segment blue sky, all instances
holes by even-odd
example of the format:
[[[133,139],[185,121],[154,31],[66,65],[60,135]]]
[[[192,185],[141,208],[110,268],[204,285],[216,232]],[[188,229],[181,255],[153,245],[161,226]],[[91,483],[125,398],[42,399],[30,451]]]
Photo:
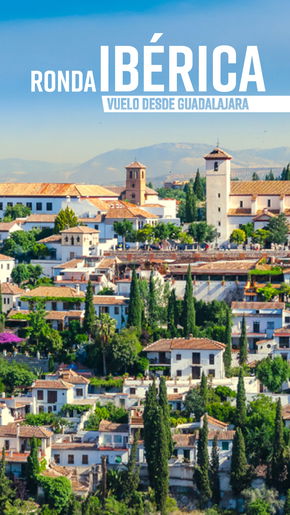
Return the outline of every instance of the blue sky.
[[[89,159],[99,153],[116,148],[131,148],[163,142],[192,142],[214,144],[218,136],[221,144],[229,148],[238,148],[284,146],[290,144],[290,114],[223,114],[103,114],[99,94],[54,94],[34,95],[30,93],[30,69],[93,69],[97,72],[99,44],[131,44],[139,48],[148,42],[154,32],[164,32],[162,43],[188,45],[194,49],[199,45],[207,45],[211,51],[218,44],[234,45],[240,58],[243,54],[246,45],[259,45],[267,94],[290,94],[290,52],[289,25],[290,6],[286,0],[273,2],[268,0],[236,2],[227,0],[179,2],[164,0],[153,2],[137,1],[111,2],[109,7],[100,2],[53,0],[49,2],[14,2],[12,7],[7,4],[1,7],[0,30],[1,68],[0,66],[0,158],[14,157],[62,162],[79,162]]]

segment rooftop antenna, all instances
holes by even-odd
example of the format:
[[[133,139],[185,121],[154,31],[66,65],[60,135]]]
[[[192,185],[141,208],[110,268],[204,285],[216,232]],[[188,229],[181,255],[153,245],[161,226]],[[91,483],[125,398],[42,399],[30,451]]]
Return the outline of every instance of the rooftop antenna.
[[[219,149],[219,138],[217,136],[217,146]]]

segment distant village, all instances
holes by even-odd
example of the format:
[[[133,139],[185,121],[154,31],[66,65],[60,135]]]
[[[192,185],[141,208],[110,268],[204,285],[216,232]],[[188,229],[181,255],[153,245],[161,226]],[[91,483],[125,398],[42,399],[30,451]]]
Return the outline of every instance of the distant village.
[[[218,146],[205,155],[205,174],[197,170],[188,181],[166,181],[161,189],[146,181],[146,166],[136,160],[125,167],[124,187],[53,183],[0,183],[0,451],[0,514],[36,513],[48,515],[207,513],[290,514],[290,167],[286,164],[277,180],[270,170],[264,181],[255,173],[251,181],[231,180],[231,156]]]

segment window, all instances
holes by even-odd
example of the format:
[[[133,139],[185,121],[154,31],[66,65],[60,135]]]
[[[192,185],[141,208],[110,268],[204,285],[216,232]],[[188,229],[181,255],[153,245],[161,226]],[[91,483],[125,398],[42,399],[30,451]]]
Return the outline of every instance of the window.
[[[7,270],[11,269],[10,268],[10,264],[7,264]]]
[[[285,336],[283,337],[279,337],[279,347],[285,348],[289,348],[289,337],[285,337]]]
[[[243,208],[243,201],[240,201],[240,208]]]
[[[59,454],[55,454],[54,457],[54,462],[57,464],[61,463],[60,462],[60,455]]]
[[[46,210],[48,211],[52,211],[52,203],[51,202],[47,202],[46,205]]]
[[[200,353],[198,352],[193,352],[192,355],[192,364],[200,364]]]
[[[214,171],[218,171],[218,163],[216,160],[214,163]]]
[[[274,329],[274,321],[268,321],[267,324],[267,329]]]
[[[42,209],[42,203],[41,202],[37,202],[36,205],[36,209],[37,211],[41,211]]]
[[[113,438],[114,443],[118,444],[122,444],[123,442],[123,440],[122,435],[114,435]]]
[[[99,229],[99,225],[97,224],[94,225],[95,230],[98,230]]]
[[[4,203],[0,202],[0,210],[3,210],[3,204]]]
[[[88,463],[88,455],[82,455],[82,463],[83,465],[87,465]]]
[[[80,240],[80,238],[81,237],[77,236],[76,240],[79,244]],[[92,243],[91,241],[90,244]]]
[[[48,391],[47,394],[47,402],[49,403],[53,403],[57,402],[57,391]]]
[[[135,198],[135,193],[132,193],[132,198]]]
[[[68,455],[68,464],[74,464],[74,455]]]
[[[214,365],[215,363],[215,356],[214,354],[210,354],[209,357],[209,363],[210,365]]]
[[[218,222],[218,226],[221,226],[221,222],[219,220]]]
[[[83,395],[83,389],[81,388],[76,388],[76,396],[78,397],[82,397]]]
[[[229,442],[225,441],[222,441],[222,450],[225,451],[229,450]]]
[[[271,201],[269,198],[267,201],[267,207],[271,207]]]
[[[208,375],[212,377],[215,377],[215,369],[209,369],[208,371]]]
[[[115,315],[119,315],[120,308],[118,307],[114,307],[114,313]]]
[[[32,203],[31,202],[27,202],[26,204],[26,208],[27,207],[30,209],[32,209]]]
[[[9,440],[5,440],[5,450],[9,450],[10,446],[10,441]]]
[[[178,388],[174,388],[173,391],[174,393],[178,393]]]
[[[255,333],[259,333],[260,331],[260,322],[254,322],[253,325],[253,332]]]
[[[182,370],[177,370],[176,373],[177,377],[181,377],[182,375]]]
[[[132,188],[136,187],[135,186],[135,183],[132,183]]]
[[[129,390],[130,395],[135,395],[136,393],[136,388],[131,387]]]
[[[218,208],[218,212],[221,212],[221,208],[219,206]]]
[[[43,413],[44,411],[44,406],[39,406],[38,411],[38,413]]]
[[[7,206],[12,207],[13,207],[13,202],[7,202]]]
[[[176,360],[181,360],[181,354],[176,354]]]
[[[37,400],[43,400],[44,398],[44,394],[43,390],[37,390]]]
[[[57,302],[56,301],[52,301],[51,306],[53,311],[56,311],[57,309]]]
[[[220,197],[221,199],[221,194],[220,193],[217,194],[219,199]]]

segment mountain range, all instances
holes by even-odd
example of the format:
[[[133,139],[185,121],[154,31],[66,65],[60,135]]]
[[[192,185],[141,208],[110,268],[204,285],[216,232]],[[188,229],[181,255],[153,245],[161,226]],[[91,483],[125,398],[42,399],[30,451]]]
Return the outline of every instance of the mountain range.
[[[211,150],[211,146],[207,144],[183,143],[162,143],[131,149],[115,149],[98,155],[81,164],[65,163],[61,164],[50,162],[16,159],[0,159],[0,181],[11,182],[68,182],[87,183],[107,185],[120,185],[125,183],[125,166],[136,159],[147,166],[147,180],[159,185],[167,178],[185,178],[194,175],[197,168],[204,171],[204,163],[203,156]],[[254,170],[262,177],[272,168],[274,175],[279,175],[282,169],[290,160],[290,147],[279,147],[264,149],[256,148],[241,150],[223,148],[233,156],[232,165],[232,177],[238,177],[242,180],[250,179]]]

